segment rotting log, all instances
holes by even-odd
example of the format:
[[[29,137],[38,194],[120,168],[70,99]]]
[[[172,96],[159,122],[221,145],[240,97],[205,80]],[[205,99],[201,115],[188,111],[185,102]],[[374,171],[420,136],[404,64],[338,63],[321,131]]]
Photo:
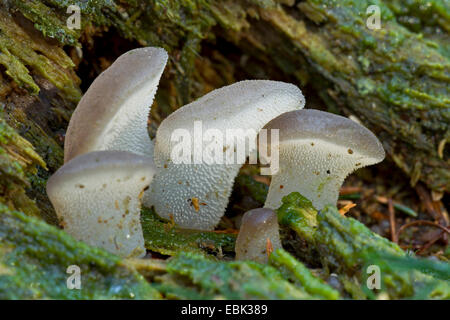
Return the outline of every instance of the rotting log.
[[[20,237],[25,230],[64,237],[61,232],[15,210],[34,216],[39,215],[49,222],[56,224],[54,213],[45,194],[45,181],[62,164],[64,135],[72,111],[89,83],[121,53],[136,46],[161,46],[169,50],[170,60],[163,76],[151,114],[150,134],[154,135],[158,123],[173,110],[215,88],[246,78],[267,78],[292,82],[300,86],[307,96],[307,107],[328,109],[333,112],[354,116],[378,135],[394,163],[410,177],[412,186],[420,180],[435,191],[450,191],[450,169],[448,146],[450,135],[449,65],[450,51],[449,31],[450,7],[446,0],[429,0],[427,6],[420,6],[420,0],[392,1],[271,0],[221,1],[195,0],[173,1],[115,0],[74,1],[58,0],[2,0],[0,6],[0,191],[2,231],[10,237],[15,229]],[[178,267],[188,266],[189,273],[181,274],[195,283],[198,277],[197,262],[202,266],[224,269],[226,278],[234,274],[231,269],[252,268],[256,281],[272,273],[253,264],[229,264],[230,269],[217,262],[203,261],[196,248],[193,252],[173,260],[166,268],[178,275]],[[332,209],[322,219],[322,231],[345,232],[354,222],[342,222]],[[368,4],[377,4],[381,10],[381,30],[369,30],[366,26]],[[170,279],[157,288],[160,292],[179,297],[193,297],[194,293],[180,287]],[[81,29],[70,30],[66,25],[68,4],[77,5],[81,8]],[[0,247],[0,256],[11,260],[0,262],[0,272],[8,272],[4,266],[16,258],[13,240]],[[342,259],[341,266],[345,269],[348,261],[329,245],[309,248],[326,256]],[[303,293],[283,282],[295,297],[308,297]],[[232,237],[210,237],[219,244],[228,244]],[[213,291],[204,296],[228,295],[236,298],[235,293]],[[392,296],[410,296],[410,292],[392,292]],[[305,236],[308,230],[307,225],[296,230]],[[175,249],[164,247],[162,252],[174,254]],[[137,285],[146,287],[146,292],[154,292],[138,279]],[[349,240],[344,243],[349,247],[359,245]],[[196,235],[188,238],[198,247]],[[30,266],[38,261],[31,255]],[[254,189],[258,195],[265,190]]]
[[[307,93],[307,107],[322,107],[331,111],[355,116],[379,136],[390,157],[410,178],[412,186],[421,180],[435,191],[450,191],[450,168],[447,142],[450,137],[449,52],[448,24],[450,10],[448,2],[435,0],[428,6],[418,6],[418,0],[404,4],[397,1],[375,1],[381,10],[381,30],[369,30],[366,26],[366,9],[373,1],[341,1],[337,4],[330,0],[286,1],[170,1],[70,1],[80,6],[81,30],[67,28],[67,0],[39,0],[28,1],[10,0],[1,2],[0,19],[0,98],[3,116],[7,123],[32,144],[51,172],[61,165],[63,137],[70,115],[81,95],[79,74],[87,63],[95,73],[87,77],[89,82],[116,57],[88,61],[96,41],[114,30],[115,37],[107,37],[106,41],[117,42],[117,38],[126,39],[129,46],[158,45],[169,50],[171,58],[162,81],[152,113],[153,120],[150,130],[153,135],[158,122],[173,110],[210,90],[243,78],[272,78],[295,82]],[[39,166],[38,173],[32,180],[28,193],[51,221],[52,210],[41,191],[49,173]],[[114,54],[122,53],[119,47]]]

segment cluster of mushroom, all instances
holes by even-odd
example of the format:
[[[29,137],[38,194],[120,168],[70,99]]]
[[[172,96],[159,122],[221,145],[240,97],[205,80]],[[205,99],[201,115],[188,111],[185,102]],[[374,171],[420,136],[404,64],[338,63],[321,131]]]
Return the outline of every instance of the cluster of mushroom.
[[[148,116],[159,81],[167,60],[167,53],[162,48],[140,48],[128,52],[119,57],[110,67],[97,77],[79,103],[70,121],[65,140],[65,164],[48,180],[47,193],[66,231],[76,238],[124,256],[143,256],[145,251],[140,219],[140,199],[148,207],[153,206],[160,216],[172,219],[182,228],[210,230],[216,226],[225,211],[234,180],[242,164],[195,162],[192,155],[192,163],[178,163],[173,160],[174,144],[172,139],[174,130],[183,130],[194,140],[197,121],[201,121],[205,130],[212,129],[215,134],[207,141],[191,141],[194,148],[205,148],[212,144],[225,155],[227,151],[236,147],[235,141],[223,141],[216,138],[228,129],[278,129],[280,141],[275,150],[279,153],[279,169],[272,179],[265,207],[275,209],[281,204],[281,198],[295,190],[309,198],[318,210],[328,204],[336,204],[339,188],[347,175],[358,168],[380,162],[384,157],[384,151],[379,141],[369,130],[347,118],[316,110],[302,110],[305,101],[300,89],[291,84],[275,81],[259,80],[243,81],[212,91],[194,102],[182,107],[167,117],[158,128],[154,144],[149,137],[147,127]],[[253,221],[274,226],[266,208],[258,214],[248,214],[247,224]],[[244,157],[254,154],[253,144],[249,144]],[[250,243],[250,238],[239,235],[240,242]],[[270,139],[268,143],[260,144],[259,149],[272,147]],[[278,247],[279,241],[272,235],[271,243]]]

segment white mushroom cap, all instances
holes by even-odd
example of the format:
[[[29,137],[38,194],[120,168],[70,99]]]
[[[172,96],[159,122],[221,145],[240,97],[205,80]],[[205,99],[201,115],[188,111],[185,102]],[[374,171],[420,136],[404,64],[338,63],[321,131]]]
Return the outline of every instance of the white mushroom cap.
[[[148,134],[147,127],[148,116],[160,78],[168,58],[166,51],[161,48],[148,47],[131,50],[122,55],[107,69],[97,77],[82,98],[72,116],[66,133],[64,154],[66,162],[78,155],[93,151],[104,150],[120,150],[153,157],[153,146]]]
[[[279,129],[279,170],[277,174],[273,175],[265,205],[265,207],[276,209],[281,205],[281,198],[292,192],[298,192],[310,200],[316,209],[320,210],[327,205],[336,205],[340,188],[347,175],[360,168],[381,162],[386,155],[380,142],[374,134],[363,126],[347,118],[322,111],[309,109],[285,113],[267,124],[264,129]]]
[[[140,198],[142,197],[144,188],[148,186],[154,174],[154,169],[148,158],[124,151],[98,151],[85,154],[74,158],[59,169],[47,182],[47,193],[66,232],[75,238],[91,245],[103,248],[111,252],[125,257],[132,256],[143,256],[145,252],[143,234],[140,221]]]
[[[250,260],[262,263],[268,263],[268,254],[267,249],[269,240],[273,250],[278,249],[282,247],[279,232],[279,228],[277,215],[273,210],[265,208],[257,208],[249,211],[245,213],[241,221],[241,225],[235,246],[236,256],[236,260]]]
[[[171,154],[173,150],[172,133],[178,129],[183,129],[191,135],[194,155],[199,152],[199,146],[194,140],[196,122],[201,121],[203,132],[213,129],[225,136],[227,129],[253,130],[255,133],[254,142],[259,131],[268,121],[285,112],[303,108],[304,104],[304,98],[299,88],[291,84],[276,81],[256,80],[239,82],[213,91],[202,97],[194,102],[184,106],[167,117],[161,124],[157,131],[154,155],[154,159],[158,171],[152,182],[150,189],[144,196],[144,206],[154,206],[158,214],[168,219],[172,216],[174,220],[180,227],[205,230],[211,230],[216,226],[225,211],[235,178],[243,163],[229,164],[208,163],[200,162],[194,164],[174,163]],[[228,143],[212,138],[211,142],[199,143],[203,151],[208,144],[215,143],[223,154],[237,147],[235,141]],[[254,152],[249,136],[247,140],[250,144],[246,150],[245,157]]]

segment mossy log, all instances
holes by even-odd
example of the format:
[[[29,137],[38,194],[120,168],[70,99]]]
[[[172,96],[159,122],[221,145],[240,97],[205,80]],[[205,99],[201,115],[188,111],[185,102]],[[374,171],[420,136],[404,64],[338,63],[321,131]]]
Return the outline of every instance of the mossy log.
[[[80,8],[81,29],[69,29],[67,23],[71,15],[67,12],[68,0],[10,0],[1,2],[0,20],[0,98],[3,117],[12,128],[31,143],[46,165],[38,165],[38,172],[28,193],[46,213],[50,221],[51,211],[41,186],[49,175],[61,165],[64,134],[70,115],[82,93],[79,74],[90,68],[88,76],[82,75],[88,82],[125,50],[115,43],[125,38],[125,47],[148,46],[164,46],[171,56],[152,113],[151,133],[168,113],[210,90],[243,78],[269,78],[290,81],[299,85],[307,94],[307,107],[326,108],[330,111],[355,116],[378,135],[392,160],[409,176],[412,186],[421,180],[435,191],[450,191],[450,167],[447,142],[450,137],[449,51],[448,30],[450,9],[447,1],[428,1],[429,5],[420,7],[419,1],[344,1],[319,0],[297,1],[214,1],[200,0],[178,1],[69,1]],[[371,4],[377,4],[381,11],[381,30],[370,30],[366,25],[366,9]],[[94,46],[103,37],[107,47],[103,52]],[[106,51],[112,47],[113,54]]]
[[[310,256],[301,257],[302,261],[311,259],[311,251],[321,260],[321,265],[330,272],[336,272],[339,276],[340,280],[355,299],[374,297],[374,292],[363,285],[351,286],[353,281],[359,284],[367,283],[369,265],[380,267],[382,291],[392,299],[408,298],[425,299],[450,299],[450,264],[446,262],[434,262],[410,256],[396,244],[376,234],[355,219],[341,215],[335,207],[328,206],[318,213],[313,207],[312,202],[295,192],[283,198],[283,204],[277,211],[280,223],[293,231],[306,241],[306,245],[310,248],[306,253]],[[357,289],[352,291],[351,287]]]
[[[450,5],[446,0],[428,0],[426,6],[419,0],[341,0],[242,0],[152,0],[70,0],[1,0],[0,5],[0,205],[0,275],[0,285],[20,285],[21,278],[9,275],[9,268],[17,257],[15,247],[19,248],[30,235],[44,233],[42,242],[28,250],[27,262],[19,271],[25,274],[36,265],[44,271],[72,260],[64,248],[54,255],[55,260],[40,265],[36,254],[57,244],[46,240],[61,237],[64,245],[83,249],[88,260],[99,254],[102,260],[93,268],[108,282],[108,271],[123,276],[144,298],[167,297],[216,297],[315,298],[318,291],[324,297],[335,296],[332,290],[313,278],[304,267],[283,253],[273,257],[273,266],[263,267],[256,264],[204,260],[204,252],[221,255],[223,251],[232,251],[233,235],[205,233],[182,234],[175,230],[169,231],[180,241],[170,246],[160,241],[162,234],[147,230],[152,239],[146,243],[150,249],[177,257],[158,266],[144,266],[142,261],[127,261],[157,285],[150,286],[116,258],[74,242],[57,229],[26,216],[39,216],[53,224],[58,223],[45,193],[45,181],[62,163],[65,130],[74,108],[91,81],[124,51],[140,46],[162,46],[169,52],[170,60],[163,76],[151,114],[149,131],[153,136],[160,121],[172,111],[213,89],[245,78],[263,78],[287,81],[299,85],[305,93],[308,106],[355,117],[379,136],[392,161],[408,176],[412,186],[421,181],[437,192],[450,192],[450,165],[448,143],[450,136],[450,43],[449,39]],[[353,254],[363,246],[383,245],[391,251],[397,251],[397,247],[382,241],[356,222],[341,220],[333,208],[316,219],[316,211],[309,207],[309,214],[290,227],[304,238],[311,250],[319,254],[324,265],[340,273],[346,294],[352,291],[353,297],[371,297],[369,293],[354,290],[355,273],[361,283],[361,266],[377,259]],[[417,292],[406,279],[410,275],[408,269],[404,274],[383,279],[390,297],[418,297]],[[377,30],[366,28],[367,6],[377,4],[381,12],[381,28]],[[433,288],[424,297],[448,297],[448,284],[420,275]],[[73,13],[66,13],[69,5],[80,6],[81,29],[70,29],[66,23]],[[227,285],[221,289],[201,278],[205,270],[217,271]],[[33,292],[22,286],[18,297],[62,297],[58,292],[42,290]],[[239,287],[229,279],[251,274],[248,287]],[[403,253],[392,257],[393,263],[385,266],[390,271],[397,258],[402,266],[412,263]],[[199,292],[180,285],[180,279],[203,289]],[[183,245],[192,247],[188,255],[175,255]],[[251,192],[259,203],[264,190],[253,188]],[[143,223],[164,224],[148,214]],[[357,241],[351,237],[354,228],[363,231]],[[92,297],[124,297],[120,295],[105,296],[94,290]],[[56,276],[58,281],[64,278],[62,268]],[[320,227],[315,232],[311,221]],[[395,291],[396,282],[402,285]]]

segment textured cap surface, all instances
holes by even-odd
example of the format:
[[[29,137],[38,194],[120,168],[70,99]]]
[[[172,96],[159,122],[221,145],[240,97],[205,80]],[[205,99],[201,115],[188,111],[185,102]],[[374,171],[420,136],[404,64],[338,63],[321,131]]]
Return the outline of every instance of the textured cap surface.
[[[107,69],[96,78],[82,98],[72,116],[66,133],[64,153],[66,162],[78,155],[92,151],[101,150],[119,150],[128,151],[143,155],[152,156],[152,146],[147,129],[148,114],[162,73],[166,64],[168,57],[165,49],[148,47],[132,50],[122,55]]]
[[[123,256],[142,256],[145,252],[144,243],[140,220],[140,197],[145,187],[149,185],[155,171],[148,158],[127,152],[119,151],[99,151],[89,153],[76,157],[63,166],[47,181],[47,193],[65,230],[75,238],[95,246],[101,247],[113,253]]]

